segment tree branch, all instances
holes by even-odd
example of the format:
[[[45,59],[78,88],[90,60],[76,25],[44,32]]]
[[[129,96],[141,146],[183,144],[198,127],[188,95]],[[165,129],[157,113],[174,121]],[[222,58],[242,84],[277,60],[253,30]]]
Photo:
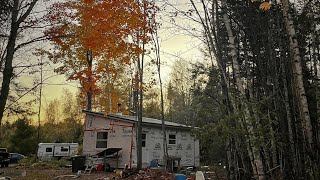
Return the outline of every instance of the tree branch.
[[[25,20],[30,13],[34,7],[38,0],[33,0],[30,4],[30,5],[26,12],[21,16],[20,17],[17,22],[17,24],[19,24]]]
[[[47,35],[41,36],[26,42],[20,44],[14,49],[15,51],[27,45],[32,43],[41,41],[46,40],[48,40],[54,38],[65,38],[75,36],[72,34],[66,34],[68,35],[55,36],[51,36]]]
[[[45,36],[38,37],[29,41],[22,43],[16,46],[14,50],[15,51],[29,44],[40,41],[49,39],[49,37],[45,35]]]
[[[48,77],[44,79],[42,79],[44,80],[40,82],[33,87],[28,90],[28,91],[23,94],[17,99],[5,108],[4,111],[5,111],[17,102],[23,97],[29,93],[33,90],[37,88],[39,85],[43,84],[43,82],[53,77],[57,76],[58,75],[53,75]]]

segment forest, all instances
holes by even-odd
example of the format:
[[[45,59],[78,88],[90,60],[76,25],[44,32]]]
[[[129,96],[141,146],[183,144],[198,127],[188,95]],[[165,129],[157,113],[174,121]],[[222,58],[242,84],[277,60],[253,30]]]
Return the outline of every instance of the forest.
[[[144,117],[156,118],[197,127],[193,133],[200,141],[201,165],[225,164],[228,178],[232,180],[245,179],[320,179],[320,150],[319,133],[320,109],[320,2],[316,0],[189,0],[180,1],[170,0],[125,0],[121,1],[103,0],[70,0],[51,2],[36,0],[3,0],[0,5],[0,75],[1,79],[0,102],[0,147],[6,147],[11,151],[28,155],[35,154],[38,142],[77,142],[81,144],[84,117],[82,109],[114,114],[119,111],[126,115],[138,116],[139,121]],[[160,33],[169,26],[176,32],[193,38],[202,43],[197,48],[202,56],[191,63],[190,59],[176,55],[171,57],[171,72],[163,70],[168,61],[162,48],[163,38]],[[62,74],[68,81],[76,83],[77,91],[74,93],[65,88],[59,97],[44,103],[46,97],[43,93],[43,89],[49,86],[48,80],[56,77]],[[138,134],[138,147],[141,142],[141,135]]]

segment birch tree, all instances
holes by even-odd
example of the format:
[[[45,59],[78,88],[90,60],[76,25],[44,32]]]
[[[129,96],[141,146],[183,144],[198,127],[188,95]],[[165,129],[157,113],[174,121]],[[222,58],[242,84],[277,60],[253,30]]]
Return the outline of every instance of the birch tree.
[[[283,7],[283,12],[284,20],[286,28],[288,35],[290,46],[290,52],[292,55],[292,63],[293,67],[292,67],[295,78],[295,86],[297,90],[297,94],[299,101],[300,115],[303,121],[304,134],[307,146],[308,146],[310,150],[312,148],[313,140],[313,135],[311,122],[309,112],[308,102],[306,96],[303,79],[302,68],[301,59],[297,37],[293,21],[292,20],[292,16],[289,12],[289,1],[287,0],[281,0]]]
[[[249,110],[247,105],[246,105],[244,85],[243,85],[240,74],[240,70],[239,63],[237,57],[237,52],[235,43],[235,39],[230,21],[226,11],[226,4],[224,0],[222,0],[221,3],[224,8],[223,11],[223,21],[226,28],[229,40],[230,54],[233,64],[233,72],[236,84],[236,87],[240,94],[240,100],[243,100],[241,104],[243,105],[244,117],[243,116],[244,119],[243,128],[246,129],[248,134],[246,138],[247,144],[247,148],[250,159],[252,166],[253,171],[256,178],[257,179],[261,180],[265,179],[264,170],[263,164],[261,159],[260,158],[260,152],[259,148],[254,145],[253,146],[254,142],[255,135],[253,131],[254,126],[250,120],[249,121],[250,115]]]

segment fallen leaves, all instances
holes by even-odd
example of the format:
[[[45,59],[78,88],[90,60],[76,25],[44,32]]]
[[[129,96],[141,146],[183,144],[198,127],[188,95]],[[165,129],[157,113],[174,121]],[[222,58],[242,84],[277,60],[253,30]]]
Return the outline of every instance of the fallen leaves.
[[[271,4],[268,2],[264,2],[260,4],[259,9],[267,11],[267,10],[271,9]]]

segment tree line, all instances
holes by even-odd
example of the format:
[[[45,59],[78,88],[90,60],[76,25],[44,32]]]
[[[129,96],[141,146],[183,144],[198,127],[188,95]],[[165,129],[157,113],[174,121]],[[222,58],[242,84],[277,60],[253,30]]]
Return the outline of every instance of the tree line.
[[[224,160],[227,167],[229,179],[247,179],[251,178],[260,179],[319,179],[319,169],[319,87],[319,3],[314,1],[292,3],[286,0],[280,2],[274,1],[230,1],[226,0],[216,1],[190,1],[189,9],[177,9],[176,14],[191,19],[203,28],[203,32],[199,36],[205,45],[203,53],[212,66],[208,67],[204,64],[196,64],[189,67],[191,74],[188,75],[190,84],[183,91],[183,84],[178,82],[179,77],[171,76],[172,80],[168,87],[169,113],[167,118],[201,127],[196,133],[200,139],[201,150],[203,159],[208,163],[214,163]]]
[[[73,142],[81,144],[82,143],[83,127],[83,115],[81,111],[80,105],[79,98],[75,97],[70,91],[64,89],[64,95],[59,99],[55,99],[49,102],[46,106],[44,112],[44,116],[40,127],[35,123],[31,116],[25,115],[20,117],[11,123],[7,121],[3,125],[3,137],[0,143],[0,147],[6,147],[9,152],[17,152],[26,155],[35,155],[38,147],[38,143],[43,142]]]

